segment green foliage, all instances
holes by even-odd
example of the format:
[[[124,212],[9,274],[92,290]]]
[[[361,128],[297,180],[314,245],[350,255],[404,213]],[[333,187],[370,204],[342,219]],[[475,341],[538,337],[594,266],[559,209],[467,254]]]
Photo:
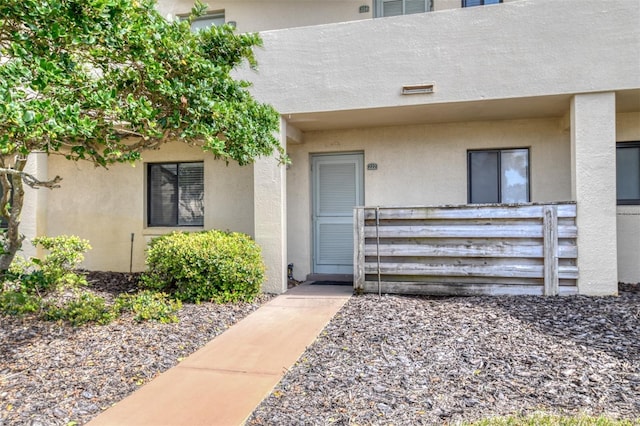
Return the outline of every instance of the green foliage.
[[[20,315],[34,313],[38,312],[41,308],[42,303],[41,298],[23,289],[16,290],[11,289],[0,292],[0,312],[10,315]]]
[[[104,298],[97,296],[87,292],[83,292],[61,305],[53,304],[48,304],[45,309],[44,318],[48,320],[65,320],[76,326],[82,325],[88,323],[96,323],[104,325],[110,323],[115,317],[114,312],[107,305]]]
[[[249,95],[247,82],[233,80],[230,72],[245,61],[255,67],[253,48],[262,44],[257,34],[235,34],[232,27],[226,25],[191,33],[189,20],[166,21],[157,11],[155,0],[110,0],[70,1],[4,0],[0,6],[0,24],[1,54],[4,60],[0,66],[0,122],[11,124],[0,128],[0,152],[27,154],[33,150],[62,151],[71,159],[88,159],[102,165],[138,159],[140,149],[171,137],[204,142],[204,147],[219,156],[247,164],[256,156],[269,154],[280,146],[272,134],[278,125],[277,114],[270,106],[258,103]],[[195,14],[202,14],[207,8],[199,3],[194,9]],[[124,138],[132,136],[139,138],[133,145]]]
[[[240,233],[232,233],[213,230],[194,233],[184,233],[178,232],[154,238],[149,245],[147,260],[148,271],[143,275],[142,281],[149,288],[174,293],[177,298],[191,302],[211,301],[222,303],[253,300],[259,293],[265,270],[259,246],[248,236]]]
[[[75,236],[63,236],[54,237],[40,237],[33,239],[33,245],[42,247],[50,252],[42,260],[38,259],[32,259],[33,264],[37,266],[49,286],[68,287],[74,287],[87,284],[84,276],[74,273],[73,269],[79,265],[84,259],[84,253],[91,248],[88,241]]]
[[[20,288],[22,291],[30,293],[43,294],[52,289],[53,285],[46,277],[42,270],[37,269],[33,260],[28,261],[21,257],[16,257],[8,270],[3,274],[3,283],[6,288],[12,287],[16,289]]]
[[[88,241],[72,236],[34,238],[34,243],[50,251],[43,259],[32,259],[28,261],[18,257],[5,273],[0,288],[0,313],[11,315],[37,314],[44,319],[53,321],[64,320],[76,326],[89,323],[108,324],[124,312],[131,312],[137,322],[151,320],[165,323],[178,322],[176,313],[182,308],[181,302],[169,299],[166,294],[146,290],[134,295],[124,294],[117,297],[113,305],[108,305],[105,299],[88,292],[77,293],[77,289],[80,284],[87,284],[85,277],[74,273],[72,269],[82,261],[84,252],[90,248]],[[76,293],[69,299],[63,292],[70,289]]]
[[[163,323],[171,323],[178,322],[178,318],[176,314],[182,307],[182,302],[169,299],[165,293],[156,292],[144,290],[134,295],[128,294],[123,294],[119,295],[114,304],[114,311],[118,313],[127,312],[133,313],[135,320],[139,322],[150,320],[157,321]]]
[[[32,186],[54,186],[59,180],[44,183],[24,172],[28,154],[35,151],[60,154],[71,160],[87,160],[101,166],[140,159],[142,150],[156,148],[167,140],[180,140],[197,145],[217,158],[236,161],[242,165],[252,163],[256,157],[269,155],[277,149],[283,162],[288,160],[274,133],[279,127],[278,114],[271,106],[257,102],[248,92],[249,82],[232,79],[232,71],[243,63],[256,67],[253,49],[263,43],[257,34],[236,34],[230,26],[214,27],[196,32],[190,31],[190,20],[207,9],[198,1],[190,19],[168,21],[156,11],[156,0],[1,0],[0,5],[0,167],[0,214],[8,220],[10,230],[0,237],[0,269],[6,271],[21,243],[18,229],[23,200],[22,181]],[[12,185],[14,193],[11,209],[7,208]]]

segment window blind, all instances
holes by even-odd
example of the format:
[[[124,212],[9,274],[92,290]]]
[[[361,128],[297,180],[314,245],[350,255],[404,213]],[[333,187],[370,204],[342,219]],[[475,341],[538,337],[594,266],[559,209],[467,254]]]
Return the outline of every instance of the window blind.
[[[173,163],[171,164],[149,164],[148,169],[148,180],[149,184],[148,195],[148,220],[149,226],[203,226],[204,208],[204,182],[203,163]]]
[[[386,17],[426,12],[430,9],[426,6],[430,0],[377,0],[377,16]]]

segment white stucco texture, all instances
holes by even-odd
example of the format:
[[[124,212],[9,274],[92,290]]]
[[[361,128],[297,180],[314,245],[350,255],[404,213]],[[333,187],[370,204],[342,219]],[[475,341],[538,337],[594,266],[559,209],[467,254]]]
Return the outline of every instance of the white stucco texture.
[[[618,90],[640,87],[640,63],[637,59],[640,36],[640,11],[635,0],[522,0],[495,6],[461,9],[309,27],[263,32],[264,49],[258,51],[259,73],[247,71],[240,74],[255,83],[253,91],[260,99],[271,102],[282,114],[446,103]],[[435,93],[428,96],[402,96],[402,85],[435,82]]]
[[[287,233],[286,186],[286,165],[280,164],[277,154],[270,157],[260,158],[256,161],[253,167],[254,173],[254,184],[255,240],[261,246],[263,258],[267,267],[266,278],[261,290],[270,293],[281,293],[287,290],[287,242],[286,237]],[[286,147],[286,122],[281,120],[281,131],[279,135],[282,147]]]
[[[617,294],[617,278],[616,179],[615,163],[616,159],[615,106],[615,93],[601,93],[598,94],[577,95],[573,98],[571,112],[571,147],[573,163],[572,172],[572,195],[577,204],[578,250],[578,266],[579,270],[578,289],[581,294],[594,295],[604,295]]]
[[[562,127],[562,119],[525,120],[451,123],[375,128],[306,132],[304,144],[291,144],[287,147],[293,163],[287,172],[288,250],[290,261],[296,265],[296,277],[302,277],[311,272],[311,208],[310,155],[316,153],[363,152],[365,163],[378,163],[377,171],[364,171],[365,204],[369,206],[389,206],[463,204],[467,203],[467,150],[495,148],[530,148],[531,200],[535,202],[567,201],[571,199],[570,156],[570,136]]]
[[[131,262],[133,271],[144,270],[144,251],[148,242],[152,237],[176,230],[220,229],[243,232],[253,236],[253,167],[241,167],[231,162],[228,166],[222,161],[217,161],[197,147],[191,147],[183,143],[175,142],[163,146],[161,150],[148,152],[143,155],[143,162],[134,165],[124,164],[110,166],[108,170],[82,162],[71,162],[61,157],[49,157],[50,176],[55,173],[63,177],[62,187],[50,192],[46,218],[46,235],[74,234],[89,240],[93,248],[87,253],[83,268],[117,271],[128,271]],[[185,161],[204,161],[205,179],[205,216],[204,227],[163,228],[147,227],[145,201],[146,197],[145,164],[151,162],[181,162]],[[130,254],[132,232],[134,236],[133,259]]]

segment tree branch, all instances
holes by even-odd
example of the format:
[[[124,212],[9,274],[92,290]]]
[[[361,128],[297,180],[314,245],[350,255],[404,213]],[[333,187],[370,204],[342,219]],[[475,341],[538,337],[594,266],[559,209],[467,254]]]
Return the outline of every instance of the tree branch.
[[[62,179],[60,176],[56,176],[54,179],[47,181],[41,181],[31,174],[21,171],[9,168],[0,168],[0,175],[17,175],[21,177],[24,183],[30,187],[35,189],[42,188],[47,188],[52,189],[60,187],[59,183],[60,183]]]

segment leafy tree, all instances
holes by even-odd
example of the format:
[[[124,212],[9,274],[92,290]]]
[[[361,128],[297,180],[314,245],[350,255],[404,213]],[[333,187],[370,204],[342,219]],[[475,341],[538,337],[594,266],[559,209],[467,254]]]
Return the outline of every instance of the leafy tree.
[[[248,92],[249,83],[232,79],[230,72],[246,61],[252,67],[256,66],[252,48],[262,45],[258,34],[236,34],[230,26],[214,27],[193,33],[190,29],[191,20],[205,11],[206,6],[197,2],[189,19],[168,21],[157,12],[155,0],[1,0],[0,5],[0,182],[1,186],[0,215],[9,223],[0,250],[0,270],[7,270],[24,237],[18,233],[25,186],[54,188],[59,186],[61,177],[42,182],[25,172],[29,154],[35,152],[62,155],[71,160],[87,160],[104,167],[117,162],[132,162],[139,159],[143,150],[156,148],[168,140],[179,140],[201,147],[218,158],[237,161],[241,165],[250,164],[256,157],[269,155],[278,149],[282,160],[287,159],[273,134],[278,126],[277,114],[271,106],[259,103]]]

